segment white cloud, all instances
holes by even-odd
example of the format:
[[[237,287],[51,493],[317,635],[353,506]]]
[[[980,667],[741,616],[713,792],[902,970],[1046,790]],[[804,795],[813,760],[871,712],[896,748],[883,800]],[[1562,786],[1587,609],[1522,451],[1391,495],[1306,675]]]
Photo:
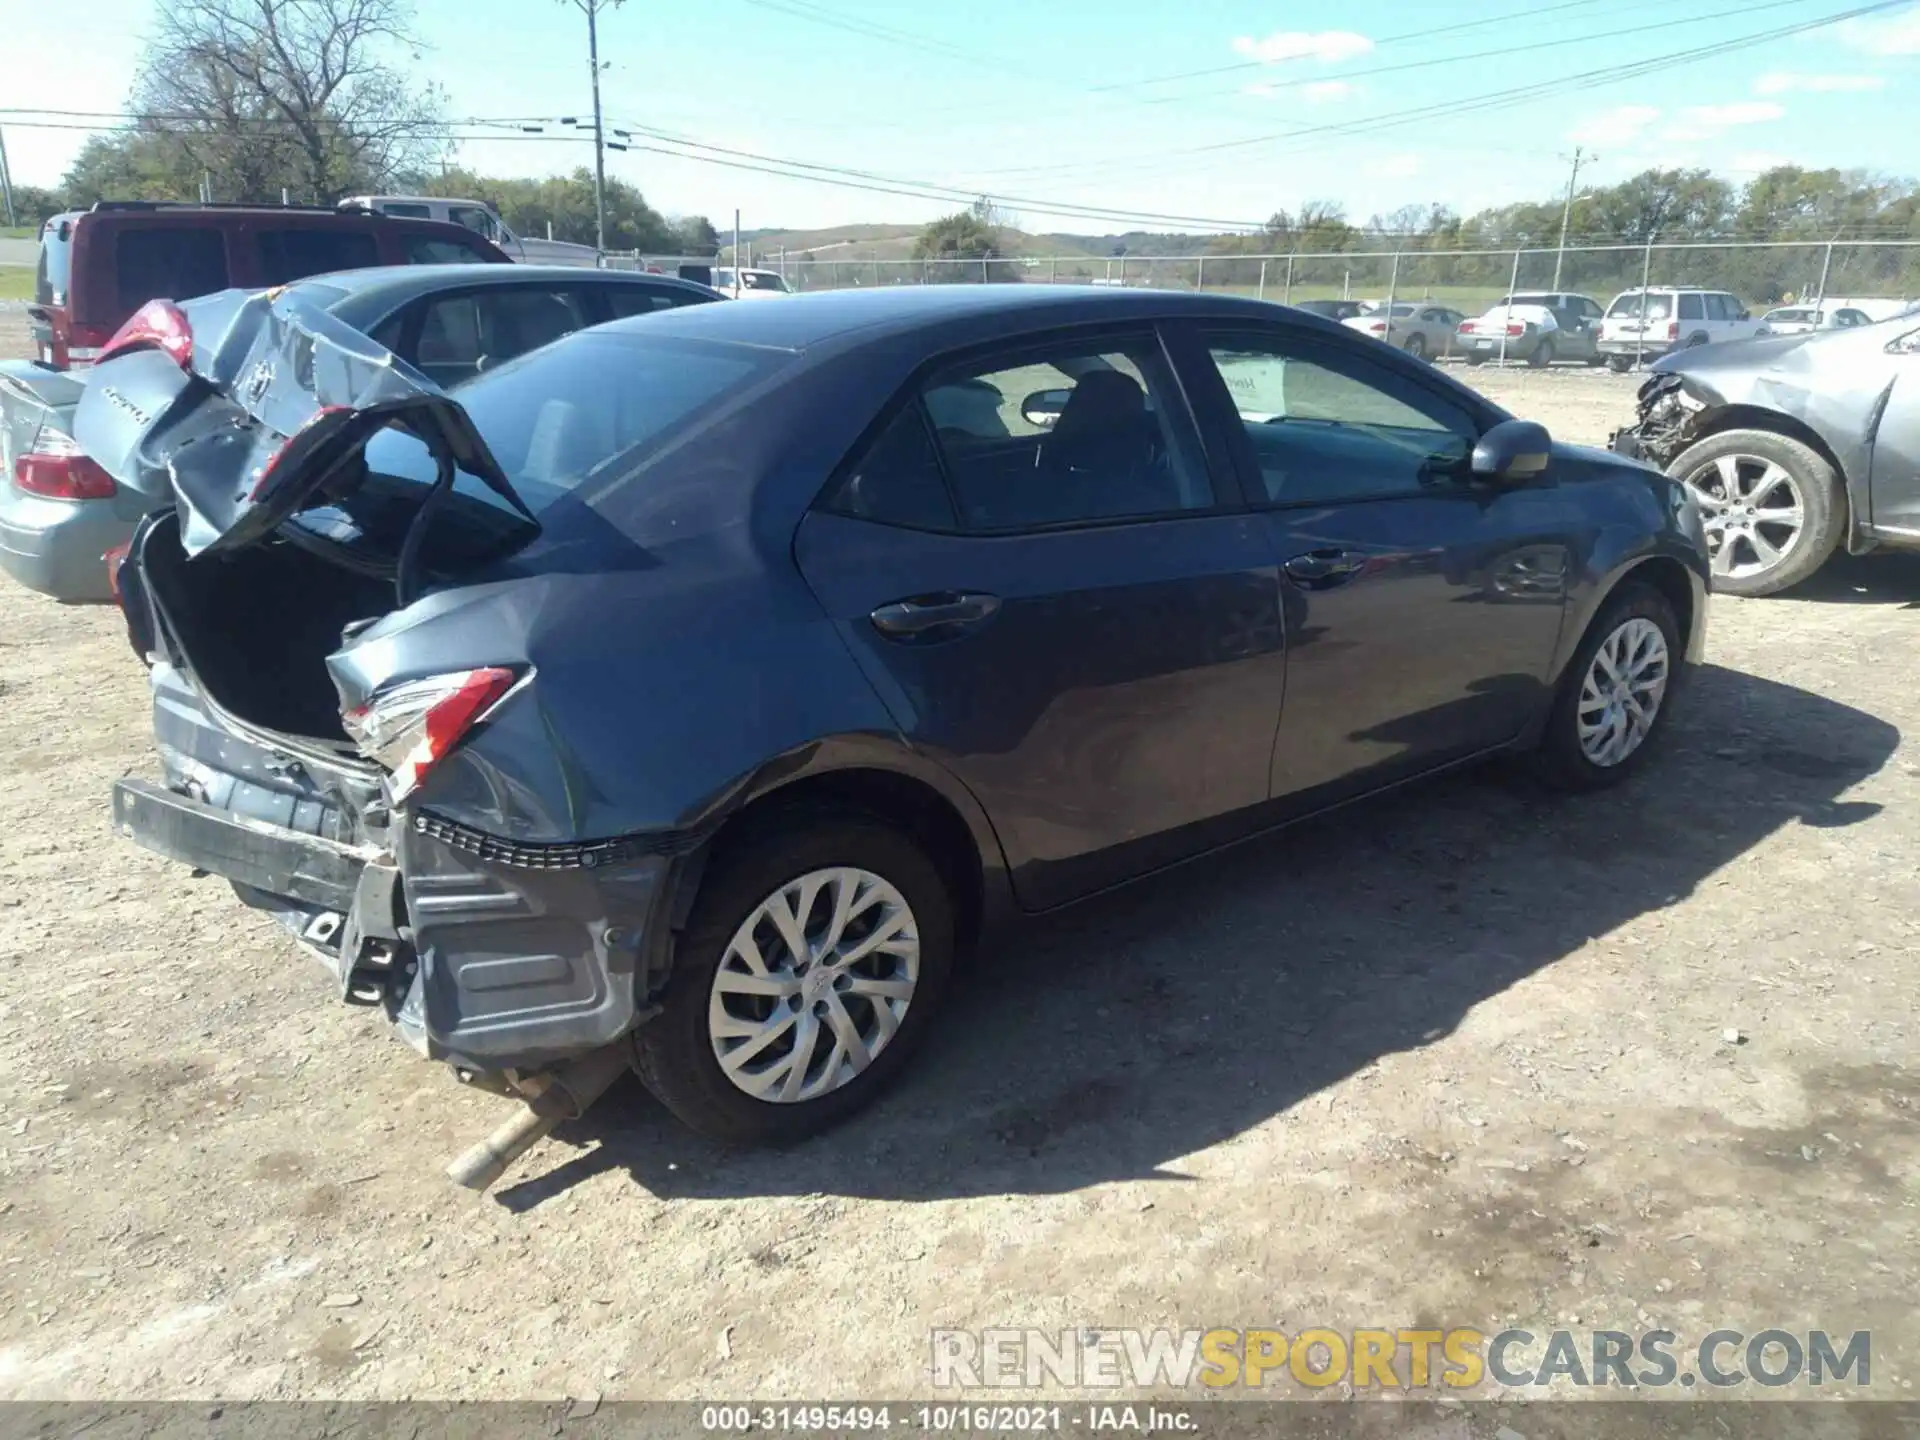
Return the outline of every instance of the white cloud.
[[[1681,111],[1676,122],[1664,132],[1663,138],[1671,142],[1685,142],[1711,139],[1732,128],[1775,121],[1785,116],[1785,108],[1776,102],[1755,100],[1686,107]]]
[[[1762,151],[1743,151],[1733,155],[1729,168],[1733,174],[1759,174],[1776,168],[1794,163],[1791,157],[1774,152]]]
[[[1310,58],[1327,65],[1363,55],[1374,49],[1374,42],[1366,36],[1350,31],[1294,32],[1281,31],[1259,39],[1249,36],[1239,36],[1232,41],[1232,49],[1243,57],[1266,64]]]
[[[1625,105],[1590,116],[1566,133],[1568,139],[1580,144],[1598,147],[1626,145],[1636,140],[1662,113],[1657,107],[1642,105]]]
[[[1874,55],[1920,55],[1920,5],[1886,18],[1861,18],[1844,22],[1837,33],[1842,42],[1858,50]]]
[[[1753,86],[1755,93],[1762,95],[1778,95],[1797,91],[1812,93],[1856,93],[1880,90],[1885,86],[1885,77],[1872,74],[1802,74],[1790,72],[1772,72],[1759,76]]]
[[[1302,90],[1303,98],[1309,103],[1315,104],[1341,102],[1354,97],[1358,92],[1357,87],[1350,82],[1338,80],[1328,80],[1306,84]]]
[[[1367,177],[1382,179],[1402,179],[1409,178],[1419,173],[1422,167],[1422,156],[1413,152],[1400,152],[1384,156],[1367,164],[1364,168]]]

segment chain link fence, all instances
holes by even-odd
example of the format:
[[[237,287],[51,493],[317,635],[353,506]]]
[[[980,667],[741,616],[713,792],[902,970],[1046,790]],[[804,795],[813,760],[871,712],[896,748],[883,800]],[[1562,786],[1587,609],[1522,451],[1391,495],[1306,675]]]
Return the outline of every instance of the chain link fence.
[[[1168,257],[1087,255],[980,259],[827,259],[762,255],[758,263],[779,270],[794,291],[935,283],[1029,283],[1080,284],[1234,293],[1285,302],[1314,298],[1401,299],[1439,303],[1475,313],[1511,290],[1559,290],[1590,295],[1603,305],[1620,291],[1645,285],[1683,285],[1730,291],[1756,309],[1813,297],[1920,298],[1920,238],[1902,240],[1696,243],[1447,251],[1418,249]]]

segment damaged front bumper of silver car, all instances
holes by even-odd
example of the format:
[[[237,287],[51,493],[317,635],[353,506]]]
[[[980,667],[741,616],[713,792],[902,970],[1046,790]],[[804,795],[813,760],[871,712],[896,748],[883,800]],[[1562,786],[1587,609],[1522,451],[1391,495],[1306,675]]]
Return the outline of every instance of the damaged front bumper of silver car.
[[[1692,428],[1696,418],[1710,408],[1710,401],[1692,392],[1680,373],[1656,370],[1638,389],[1636,423],[1613,432],[1608,447],[1615,453],[1664,469],[1693,441]]]

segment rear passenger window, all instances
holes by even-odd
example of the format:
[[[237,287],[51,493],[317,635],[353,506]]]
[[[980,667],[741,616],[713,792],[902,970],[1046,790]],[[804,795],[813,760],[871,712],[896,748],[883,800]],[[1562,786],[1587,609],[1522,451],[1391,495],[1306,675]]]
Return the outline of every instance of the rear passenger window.
[[[1679,296],[1678,319],[1683,320],[1701,320],[1705,318],[1701,296],[1696,293],[1687,293]]]
[[[276,285],[327,272],[370,267],[379,263],[376,237],[364,231],[345,231],[317,228],[263,229],[258,236],[263,284]]]
[[[950,530],[957,528],[955,514],[923,412],[917,402],[904,408],[861,457],[827,502],[827,508],[839,513],[880,523],[921,529]]]
[[[182,300],[225,289],[229,283],[224,234],[216,228],[183,226],[162,228],[132,227],[119,229],[115,242],[116,295],[121,309],[129,312],[155,298]]]
[[[937,375],[921,391],[962,526],[970,530],[1001,531],[1109,521],[1208,509],[1215,503],[1209,481],[1180,429],[1181,402],[1153,336],[1093,347],[1057,347]]]
[[[410,235],[405,238],[404,251],[408,264],[439,264],[483,262],[487,259],[477,249],[457,241],[430,236]]]

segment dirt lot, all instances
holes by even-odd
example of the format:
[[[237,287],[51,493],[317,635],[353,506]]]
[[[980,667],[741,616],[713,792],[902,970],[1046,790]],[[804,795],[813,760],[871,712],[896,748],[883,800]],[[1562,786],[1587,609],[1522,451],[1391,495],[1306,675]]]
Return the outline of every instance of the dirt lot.
[[[1658,765],[1620,794],[1562,802],[1498,772],[1453,779],[1307,827],[1070,912],[984,958],[903,1090],[854,1125],[790,1154],[728,1154],[687,1135],[632,1085],[520,1164],[492,1199],[452,1191],[438,1167],[501,1113],[395,1043],[372,1014],[331,1003],[322,973],[226,890],[110,837],[104,799],[114,776],[150,767],[145,685],[113,613],[0,593],[0,1107],[0,1397],[910,1396],[927,1394],[931,1327],[1519,1325],[1874,1331],[1871,1394],[1907,1397],[1920,1370],[1920,1088],[1912,963],[1920,933],[1920,744],[1920,565],[1886,560],[1840,566],[1793,600],[1714,602],[1711,653]],[[1596,440],[1627,414],[1631,382],[1573,371],[1484,376],[1503,401],[1570,438]]]

